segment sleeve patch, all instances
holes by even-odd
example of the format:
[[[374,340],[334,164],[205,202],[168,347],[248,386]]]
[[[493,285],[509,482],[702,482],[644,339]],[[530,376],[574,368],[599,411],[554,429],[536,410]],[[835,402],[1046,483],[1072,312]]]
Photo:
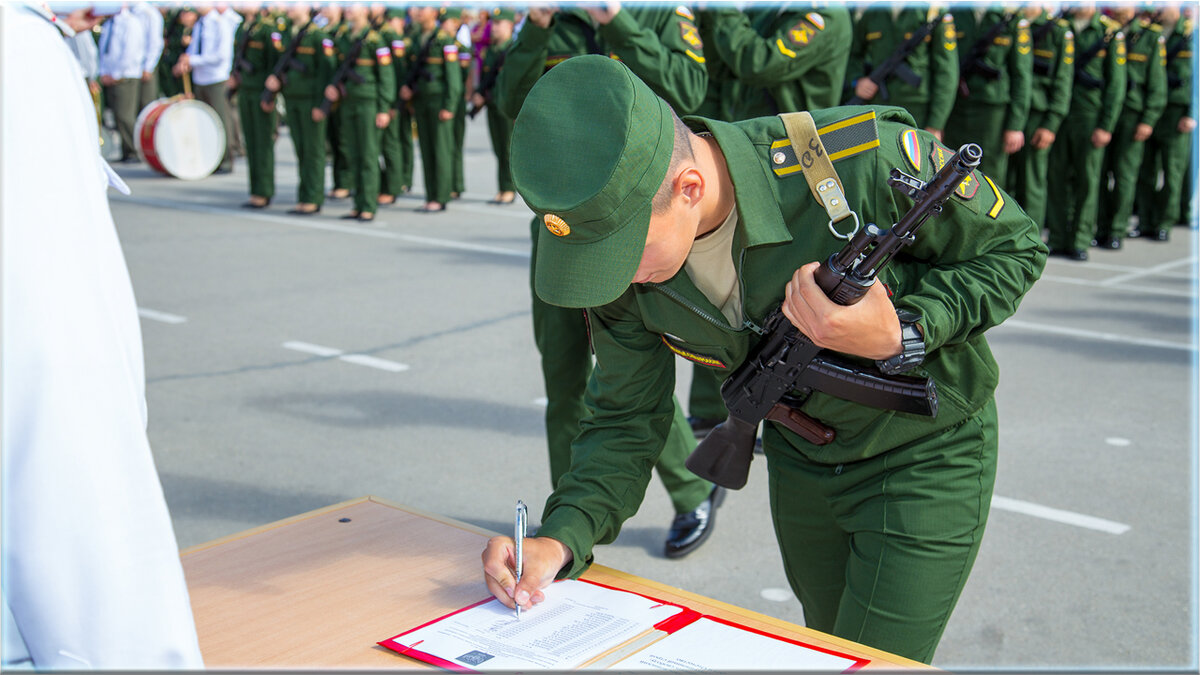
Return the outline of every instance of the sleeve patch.
[[[954,194],[964,201],[971,202],[977,193],[980,182],[979,178],[980,172],[977,170],[966,176]],[[940,170],[956,152],[939,143],[934,141],[930,155],[931,170],[935,172]]]
[[[458,48],[456,44],[448,44],[443,47],[443,54],[445,58],[450,59],[456,59],[458,54]]]
[[[920,173],[922,166],[922,155],[920,145],[918,132],[914,129],[907,129],[900,135],[899,140],[902,153],[907,160],[914,171]]]
[[[675,13],[678,15],[688,20],[694,20],[694,16],[692,11],[688,7],[683,5],[676,6]]]
[[[375,53],[378,63],[385,66],[391,64],[391,52],[389,48],[385,46],[376,48]]]
[[[682,39],[694,50],[698,50],[703,48],[703,43],[699,35],[698,30],[694,24],[688,21],[680,21],[679,24]]]
[[[808,21],[813,26],[819,31],[825,29],[825,24],[824,17],[815,12],[811,12],[805,15],[805,17]]]
[[[322,46],[326,57],[330,57],[334,56],[334,44],[333,40],[325,37],[322,41]]]
[[[808,45],[811,39],[816,32],[808,22],[802,20],[798,22],[788,30],[788,36],[793,45],[802,47]]]

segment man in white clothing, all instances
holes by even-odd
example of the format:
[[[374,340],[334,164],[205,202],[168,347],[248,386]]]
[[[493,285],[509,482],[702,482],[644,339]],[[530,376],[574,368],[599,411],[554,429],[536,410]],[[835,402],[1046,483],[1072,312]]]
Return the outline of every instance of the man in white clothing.
[[[195,97],[213,107],[224,126],[226,139],[226,149],[216,173],[230,173],[233,169],[233,127],[231,123],[228,102],[225,96],[225,91],[232,69],[234,54],[233,38],[234,28],[226,18],[209,3],[199,4],[194,7],[201,16],[193,27],[191,39],[185,54],[181,56],[176,66],[177,74],[190,71]]]
[[[137,161],[133,132],[139,108],[139,94],[146,48],[144,22],[127,6],[123,6],[118,12],[103,22],[99,46],[99,66],[100,82],[104,86],[108,106],[112,109],[122,146],[121,162]]]
[[[158,84],[156,74],[158,63],[163,53],[164,45],[164,18],[157,7],[147,2],[141,2],[134,6],[134,11],[143,24],[145,32],[145,48],[139,92],[139,105],[141,109],[158,98]]]

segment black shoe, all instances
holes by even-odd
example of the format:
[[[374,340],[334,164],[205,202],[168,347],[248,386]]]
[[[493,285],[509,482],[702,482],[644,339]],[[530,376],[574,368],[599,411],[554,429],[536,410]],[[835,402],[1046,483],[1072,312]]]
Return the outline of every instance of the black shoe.
[[[1144,236],[1140,228],[1133,228],[1126,233],[1126,238],[1138,238]]]
[[[702,439],[718,424],[725,420],[718,418],[707,418],[688,416],[687,420],[693,432],[694,436],[698,439]]]
[[[700,546],[711,534],[714,526],[716,510],[723,501],[726,490],[720,486],[714,486],[708,497],[693,511],[676,515],[672,523],[664,548],[664,555],[669,558],[679,558],[688,554]]]
[[[309,210],[302,209],[298,207],[291,209],[287,211],[288,214],[297,215],[313,215],[319,213],[322,207],[318,206],[316,208]]]
[[[214,171],[214,174],[229,174],[233,173],[233,167],[220,167]]]
[[[1165,230],[1159,230],[1152,235],[1145,237],[1148,241],[1152,241],[1165,242],[1169,240],[1169,231],[1164,229]]]
[[[1070,252],[1067,256],[1070,260],[1079,261],[1088,261],[1088,254],[1086,250],[1082,249],[1077,249]]]
[[[1098,239],[1096,245],[1098,248],[1115,250],[1122,248],[1122,239],[1112,236],[1104,236],[1099,238]]]
[[[263,209],[268,207],[270,203],[270,199],[268,199],[264,202],[260,203],[255,203],[251,201],[248,201],[241,204],[241,208],[254,209]]]
[[[343,220],[356,220],[360,219],[360,213],[357,211],[351,211],[351,212],[341,216],[339,218]]]

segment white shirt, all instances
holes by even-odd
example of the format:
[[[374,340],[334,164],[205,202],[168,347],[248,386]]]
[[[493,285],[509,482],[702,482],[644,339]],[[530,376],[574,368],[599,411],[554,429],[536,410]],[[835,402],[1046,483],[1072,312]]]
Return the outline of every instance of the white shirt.
[[[144,23],[129,8],[122,8],[120,12],[107,19],[102,25],[102,30],[99,46],[99,74],[111,76],[116,79],[141,79],[146,48]]]
[[[93,104],[77,64],[58,30],[27,7],[0,3],[0,79],[10,100],[39,101],[38,105],[7,105],[0,123],[0,171],[0,265],[2,297],[2,465],[4,652],[5,671],[15,662],[43,670],[111,669],[120,671],[203,668],[179,552],[146,433],[143,352],[135,298],[106,196],[106,166],[100,156]]]
[[[99,74],[98,47],[90,31],[78,33],[67,39],[67,43],[80,65],[85,77],[90,80],[96,80]]]
[[[212,10],[198,19],[192,30],[192,38],[187,48],[187,52],[192,69],[192,81],[198,85],[209,85],[227,80],[232,70],[234,54],[233,25],[216,10]]]
[[[164,18],[158,9],[153,5],[144,2],[136,5],[134,9],[144,25],[146,42],[142,69],[146,72],[154,72],[161,57],[164,49]]]

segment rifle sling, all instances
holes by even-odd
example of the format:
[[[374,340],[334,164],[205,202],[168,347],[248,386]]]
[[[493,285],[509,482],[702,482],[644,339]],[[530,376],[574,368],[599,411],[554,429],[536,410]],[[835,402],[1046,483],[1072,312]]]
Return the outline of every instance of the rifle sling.
[[[845,195],[843,186],[822,143],[811,115],[804,111],[778,114],[783,123],[796,158],[800,161],[804,175],[814,196],[830,216],[831,223],[836,223],[852,215]]]

